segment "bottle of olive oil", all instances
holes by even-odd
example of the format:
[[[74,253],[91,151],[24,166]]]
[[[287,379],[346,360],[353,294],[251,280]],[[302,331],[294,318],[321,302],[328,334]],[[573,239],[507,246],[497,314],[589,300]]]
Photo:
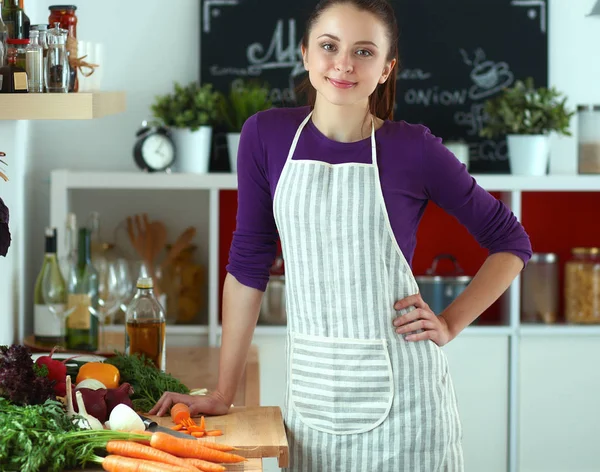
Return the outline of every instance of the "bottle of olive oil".
[[[56,228],[45,228],[45,254],[43,264],[37,278],[34,291],[34,334],[36,344],[50,347],[65,343],[65,330],[62,315],[64,313],[67,299],[67,288],[59,267],[56,251],[57,242],[56,235]]]
[[[98,274],[91,261],[90,232],[87,228],[80,228],[78,236],[78,260],[69,279],[67,310],[72,311],[67,318],[67,348],[74,350],[94,351],[98,349],[98,318],[96,314],[99,308],[98,299]]]

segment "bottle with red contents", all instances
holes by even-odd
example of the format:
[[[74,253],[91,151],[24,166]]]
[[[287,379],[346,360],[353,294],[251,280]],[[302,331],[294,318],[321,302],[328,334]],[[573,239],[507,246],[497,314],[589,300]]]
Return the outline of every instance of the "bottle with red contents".
[[[76,14],[77,6],[73,5],[51,5],[49,7],[50,13],[48,22],[51,26],[58,22],[61,28],[68,31],[68,43],[72,41],[76,41],[77,35],[77,24],[78,20]],[[78,92],[78,86],[77,69],[70,65],[70,75],[69,92]],[[67,50],[69,50],[69,43],[67,45]],[[71,62],[74,58],[70,58]]]
[[[27,74],[25,68],[17,65],[17,48],[10,44],[8,51],[8,61],[6,65],[0,68],[0,93],[28,93],[28,83]],[[9,44],[15,40],[8,40]]]

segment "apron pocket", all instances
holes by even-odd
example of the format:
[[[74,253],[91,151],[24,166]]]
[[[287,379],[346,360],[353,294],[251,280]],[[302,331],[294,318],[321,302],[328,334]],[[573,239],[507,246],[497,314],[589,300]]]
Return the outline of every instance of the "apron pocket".
[[[314,429],[332,434],[353,434],[367,432],[379,425],[387,418],[392,404],[394,392],[392,366],[385,339],[358,339],[323,337],[291,334],[290,385],[292,406],[303,422]]]

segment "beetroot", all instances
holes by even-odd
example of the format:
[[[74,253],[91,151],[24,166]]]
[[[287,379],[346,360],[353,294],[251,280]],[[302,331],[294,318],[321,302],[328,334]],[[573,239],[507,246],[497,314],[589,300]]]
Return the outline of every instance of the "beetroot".
[[[129,383],[124,383],[117,388],[111,389],[96,389],[80,388],[76,390],[81,392],[84,403],[88,414],[95,417],[103,424],[107,421],[112,410],[117,405],[122,403],[128,406],[132,407],[132,403],[129,395],[133,394],[133,389]],[[78,413],[78,408],[74,389],[72,394],[74,410]]]

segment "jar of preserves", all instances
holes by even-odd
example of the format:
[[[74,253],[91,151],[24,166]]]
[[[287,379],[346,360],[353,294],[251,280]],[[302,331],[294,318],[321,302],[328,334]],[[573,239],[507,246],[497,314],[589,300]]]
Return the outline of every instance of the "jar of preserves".
[[[565,315],[567,323],[600,324],[600,248],[594,247],[580,247],[572,249],[572,257],[565,265]]]
[[[579,105],[578,110],[578,170],[579,174],[600,174],[600,105]]]
[[[531,258],[521,276],[522,286],[522,298],[521,321],[524,323],[537,323],[542,322],[550,324],[557,322],[558,306],[558,262],[557,255],[553,253],[534,253]]]

